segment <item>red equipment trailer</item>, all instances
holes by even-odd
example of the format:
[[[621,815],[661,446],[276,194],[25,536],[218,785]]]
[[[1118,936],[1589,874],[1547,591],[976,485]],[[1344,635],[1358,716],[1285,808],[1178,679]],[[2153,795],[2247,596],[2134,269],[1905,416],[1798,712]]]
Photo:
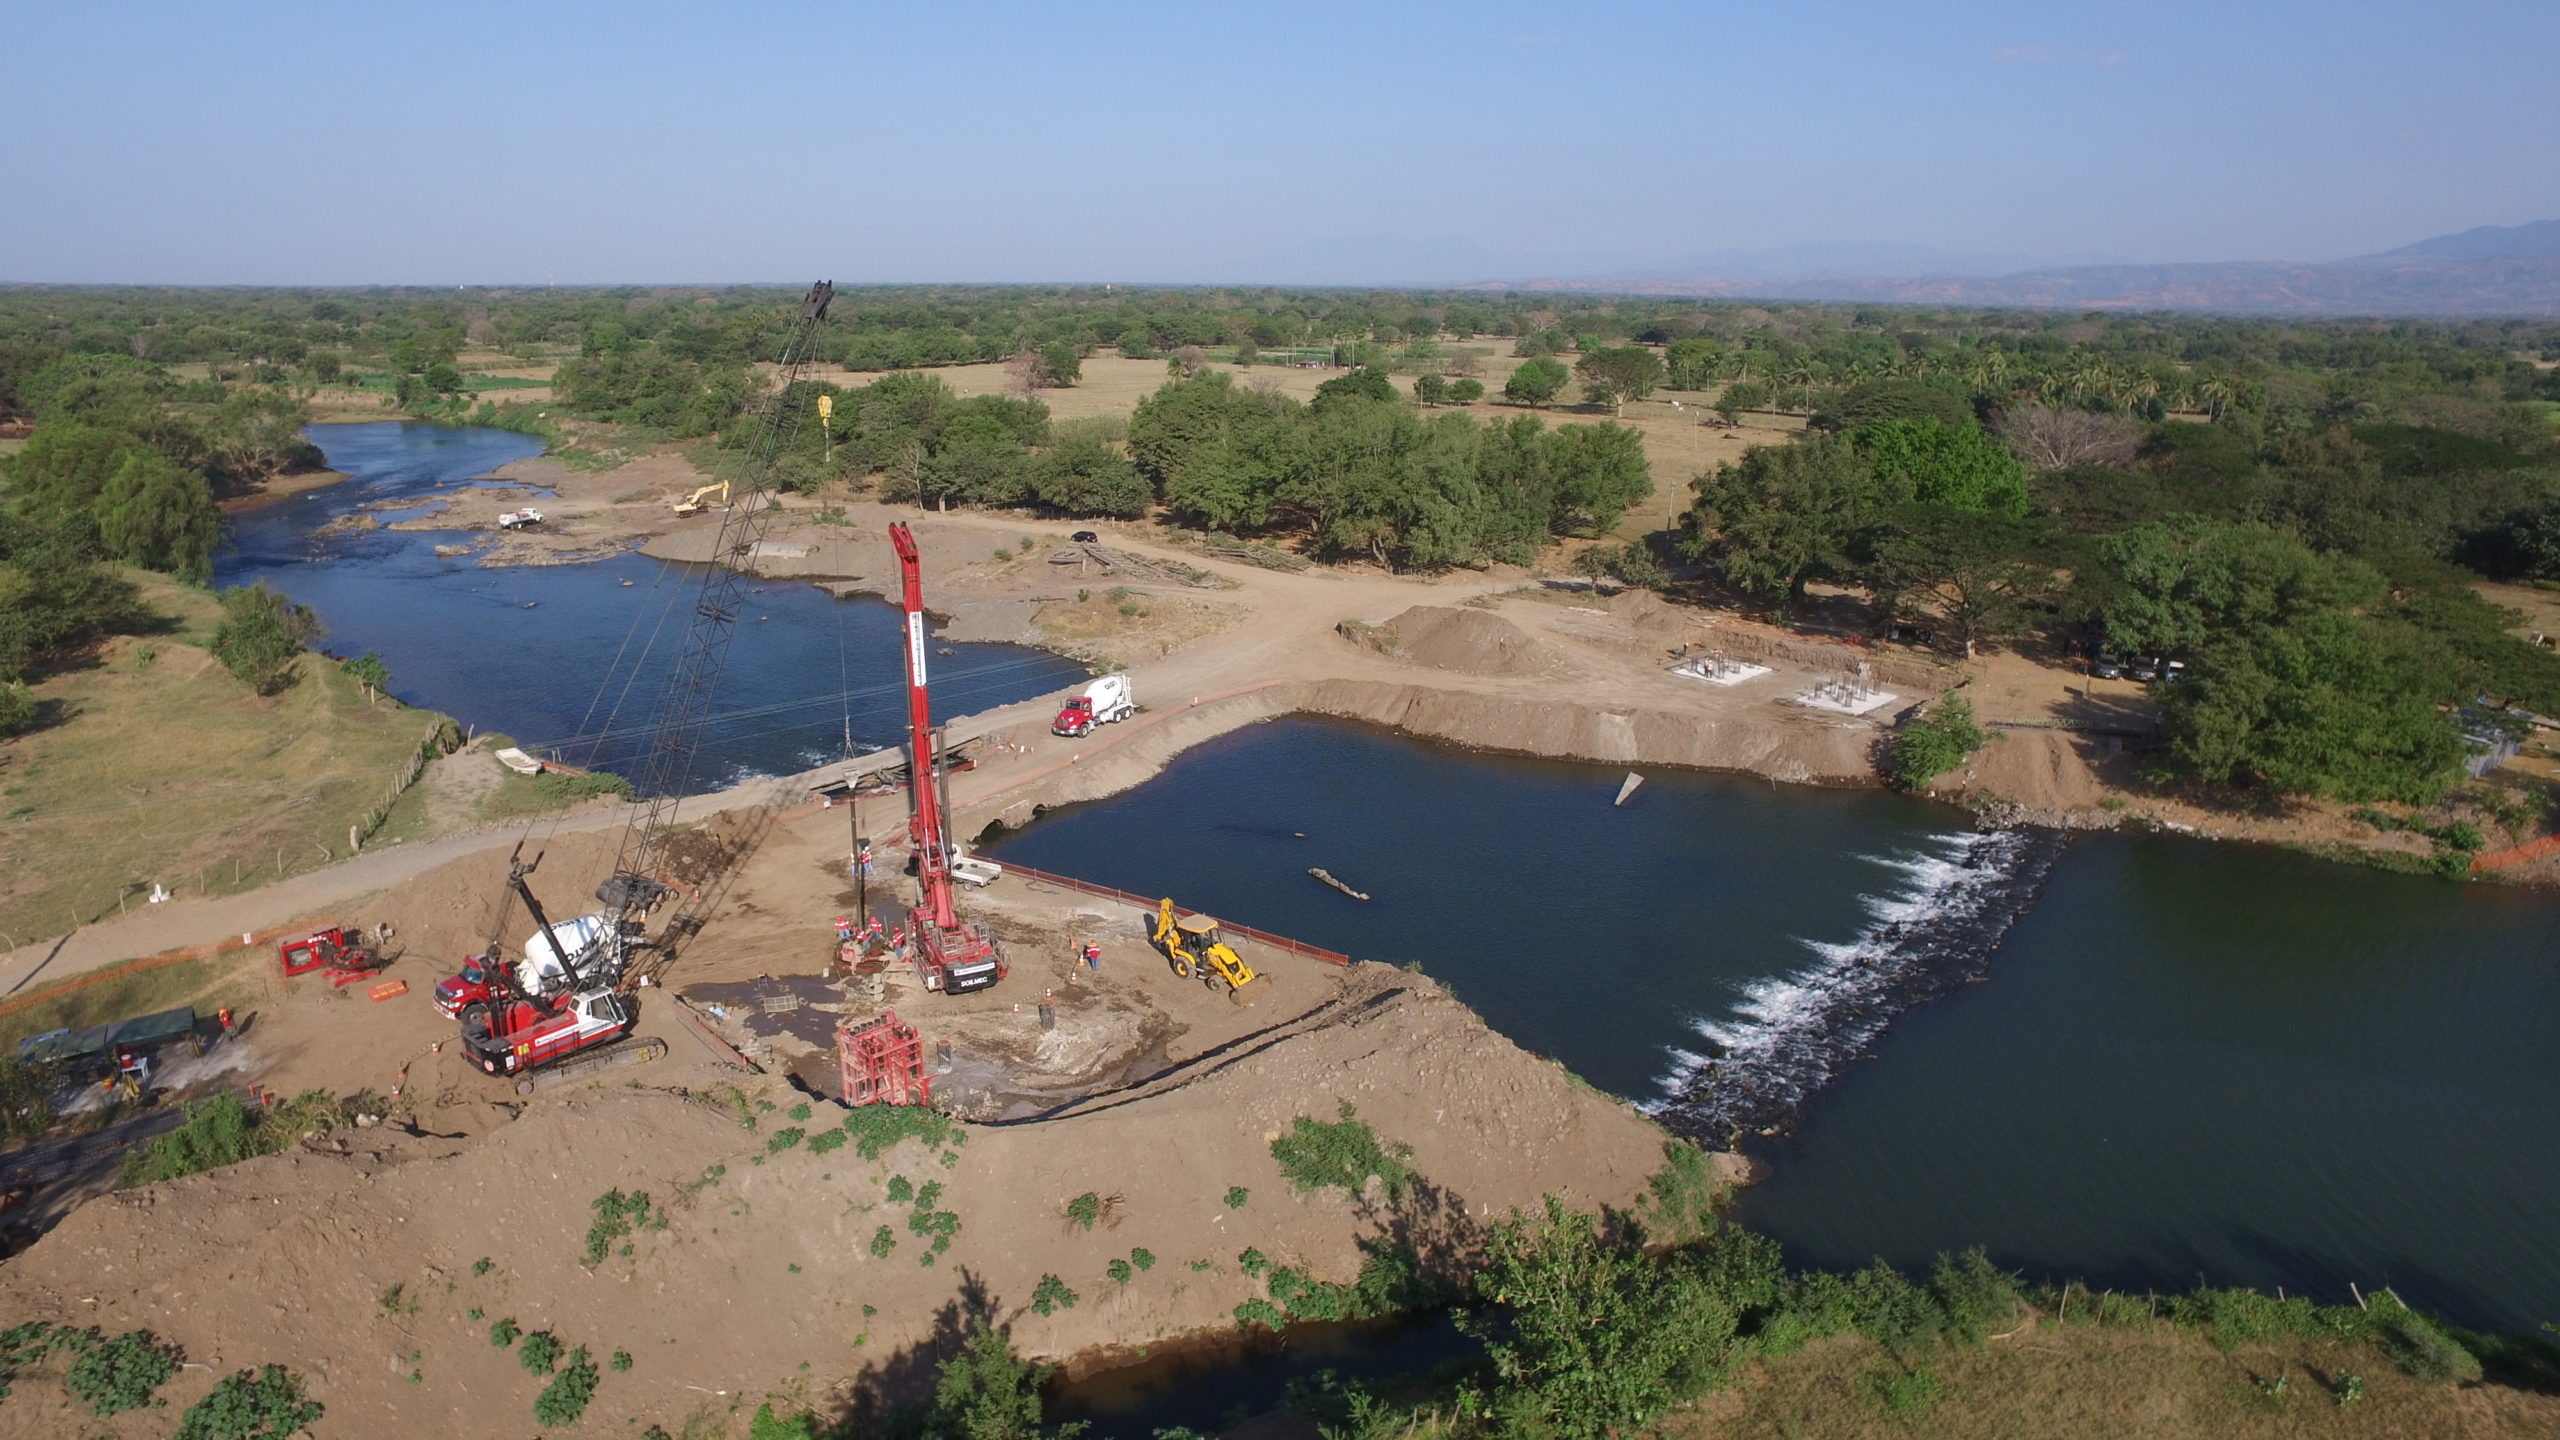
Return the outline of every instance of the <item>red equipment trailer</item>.
[[[278,948],[283,975],[293,977],[321,969],[335,986],[342,988],[365,978],[384,967],[380,957],[338,925],[299,939],[280,942]]]
[[[911,837],[922,898],[908,921],[918,968],[927,989],[956,994],[992,986],[1009,970],[993,939],[980,927],[964,923],[957,913],[939,775],[940,767],[931,724],[927,680],[927,639],[918,548],[906,522],[889,525],[889,534],[901,566],[911,733]]]

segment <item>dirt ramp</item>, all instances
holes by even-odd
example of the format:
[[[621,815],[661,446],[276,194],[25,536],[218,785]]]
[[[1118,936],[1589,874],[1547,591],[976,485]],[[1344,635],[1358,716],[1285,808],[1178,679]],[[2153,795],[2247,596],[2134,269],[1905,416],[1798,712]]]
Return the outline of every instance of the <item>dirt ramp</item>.
[[[1436,668],[1490,675],[1540,675],[1560,668],[1555,654],[1507,620],[1486,610],[1417,606],[1400,613],[1384,627],[1396,636],[1398,650],[1416,662]]]

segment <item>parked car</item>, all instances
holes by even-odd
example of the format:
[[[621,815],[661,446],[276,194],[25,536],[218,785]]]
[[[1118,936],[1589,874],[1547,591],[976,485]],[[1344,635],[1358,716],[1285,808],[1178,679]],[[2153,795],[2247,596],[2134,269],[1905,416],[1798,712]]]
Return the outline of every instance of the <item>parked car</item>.
[[[2114,648],[2101,646],[2095,650],[2091,664],[2091,673],[2094,677],[2110,679],[2122,678],[2124,671],[2123,657]]]
[[[1088,530],[1073,532],[1070,539],[1075,543],[1085,544],[1098,543],[1099,537],[1096,532]]]
[[[2163,661],[2161,657],[2155,656],[2138,656],[2132,659],[2127,669],[2128,678],[2140,683],[2149,683],[2158,679],[2162,671]]]
[[[2162,669],[2159,681],[2164,684],[2178,683],[2186,678],[2187,668],[2186,662],[2177,660],[2169,660]]]

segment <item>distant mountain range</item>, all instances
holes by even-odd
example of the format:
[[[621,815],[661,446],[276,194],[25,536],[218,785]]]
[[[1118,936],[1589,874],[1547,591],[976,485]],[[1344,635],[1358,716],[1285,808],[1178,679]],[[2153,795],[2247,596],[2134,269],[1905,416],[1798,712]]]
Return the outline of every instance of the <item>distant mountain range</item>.
[[[2375,254],[2324,263],[2244,262],[2161,264],[2019,262],[2020,258],[1888,245],[1812,245],[1751,252],[1718,252],[1600,274],[1483,282],[1460,288],[2106,310],[2164,310],[2295,315],[2560,316],[2560,219],[2507,227],[2481,227]]]

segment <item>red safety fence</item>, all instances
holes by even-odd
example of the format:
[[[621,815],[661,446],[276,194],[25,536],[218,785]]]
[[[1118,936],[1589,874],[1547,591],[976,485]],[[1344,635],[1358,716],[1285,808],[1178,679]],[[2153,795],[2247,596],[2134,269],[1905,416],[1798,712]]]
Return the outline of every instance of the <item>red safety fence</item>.
[[[1040,870],[1013,862],[990,861],[1010,875],[1124,903],[1146,911],[1155,911],[1161,902],[1147,897]],[[1349,965],[1350,957],[1346,954],[1318,947],[1231,921],[1222,920],[1218,923],[1223,931],[1289,953],[1336,965]],[[1200,912],[1176,905],[1177,915],[1192,915]]]
[[[2477,856],[2470,865],[2472,872],[2477,873],[2500,869],[2523,863],[2560,850],[2560,834],[2554,834],[2507,849]]]

